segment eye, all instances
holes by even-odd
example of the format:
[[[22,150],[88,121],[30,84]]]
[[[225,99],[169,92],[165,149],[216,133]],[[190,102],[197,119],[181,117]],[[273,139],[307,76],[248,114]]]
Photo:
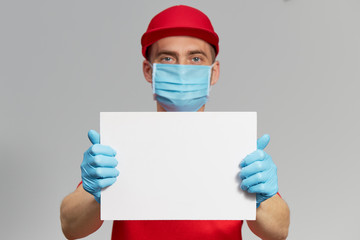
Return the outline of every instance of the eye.
[[[170,62],[172,60],[171,57],[163,57],[161,60],[161,61],[166,62]]]
[[[194,62],[200,62],[201,60],[201,58],[199,57],[193,57],[192,60]]]

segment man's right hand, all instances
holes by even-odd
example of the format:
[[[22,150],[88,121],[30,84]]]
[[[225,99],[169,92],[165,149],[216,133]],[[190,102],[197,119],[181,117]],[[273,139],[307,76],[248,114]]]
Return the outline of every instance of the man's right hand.
[[[88,131],[88,137],[93,145],[84,153],[83,161],[81,165],[82,180],[83,188],[88,192],[94,196],[96,201],[100,204],[101,189],[107,187],[111,185],[115,182],[118,175],[119,175],[119,171],[115,168],[119,162],[115,159],[116,151],[109,146],[100,145],[100,134],[93,130]]]

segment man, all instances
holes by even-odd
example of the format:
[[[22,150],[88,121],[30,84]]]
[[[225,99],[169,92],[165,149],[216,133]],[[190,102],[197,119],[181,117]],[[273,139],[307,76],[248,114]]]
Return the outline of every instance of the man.
[[[218,44],[219,40],[207,16],[198,10],[187,6],[174,6],[161,12],[152,19],[146,32],[142,38],[142,53],[145,58],[143,65],[144,78],[152,85],[158,111],[204,111],[205,105],[208,98],[209,87],[218,81],[220,66],[216,59],[219,49]],[[100,192],[102,188],[112,185],[115,181],[120,172],[115,168],[117,164],[115,157],[116,153],[110,146],[100,145],[100,135],[91,129],[88,134],[90,140],[93,145],[86,151],[81,165],[82,175],[82,182],[74,192],[65,197],[61,206],[61,221],[64,234],[69,239],[84,237],[96,231],[103,223],[100,219]],[[265,135],[258,140],[258,150],[248,155],[244,160],[239,159],[240,166],[241,188],[246,191],[256,193],[257,205],[256,221],[246,221],[253,233],[263,239],[286,239],[289,225],[289,210],[286,204],[277,193],[278,189],[276,167],[271,158],[263,149],[268,145],[269,135]],[[205,239],[241,239],[241,228],[244,221],[178,221],[114,221],[112,239]]]

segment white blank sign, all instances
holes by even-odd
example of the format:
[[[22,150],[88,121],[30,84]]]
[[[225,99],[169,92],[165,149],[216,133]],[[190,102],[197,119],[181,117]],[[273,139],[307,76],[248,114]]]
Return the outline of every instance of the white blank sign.
[[[108,145],[115,149],[117,153],[116,157],[119,163],[117,167],[120,172],[116,182],[111,186],[103,190],[101,196],[101,220],[108,220],[254,220],[256,215],[256,206],[255,195],[246,193],[239,188],[238,174],[240,170],[239,164],[246,155],[256,150],[257,122],[256,112],[101,112],[100,117],[101,144]]]

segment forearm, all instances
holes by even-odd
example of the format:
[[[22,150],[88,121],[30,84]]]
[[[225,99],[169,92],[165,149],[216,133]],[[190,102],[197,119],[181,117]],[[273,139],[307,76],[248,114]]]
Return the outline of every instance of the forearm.
[[[289,209],[287,205],[284,200],[277,195],[276,195],[271,198],[267,199],[266,201],[262,202],[257,210],[256,217],[256,221],[247,221],[247,223],[252,232],[262,239],[265,240],[282,240],[287,238],[290,220],[290,216]]]
[[[84,237],[94,232],[101,227],[103,221],[100,220],[100,205],[94,198],[94,197],[83,189],[81,184],[75,191],[64,198],[61,205],[60,212],[60,216],[62,228],[64,235],[69,239],[75,239]]]

